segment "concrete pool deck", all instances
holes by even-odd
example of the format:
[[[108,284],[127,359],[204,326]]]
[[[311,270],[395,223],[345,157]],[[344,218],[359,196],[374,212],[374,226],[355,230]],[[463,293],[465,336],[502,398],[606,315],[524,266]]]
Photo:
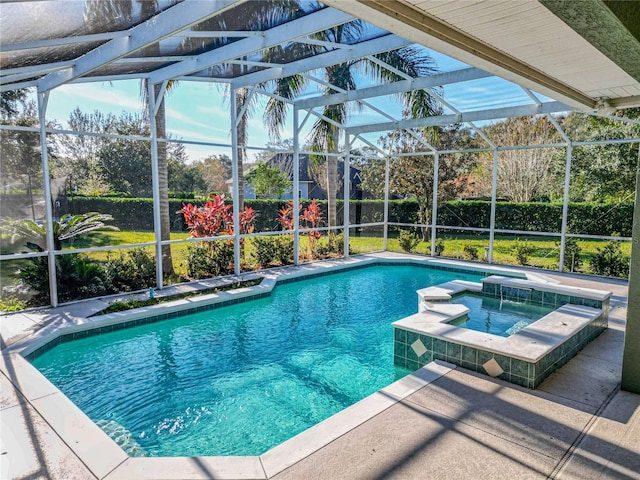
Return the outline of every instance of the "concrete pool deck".
[[[64,403],[59,404],[58,422],[40,413],[53,392],[35,390],[30,378],[12,369],[6,355],[0,378],[0,478],[108,478],[274,478],[278,479],[425,478],[561,478],[640,478],[640,396],[619,391],[626,306],[626,282],[535,270],[525,270],[564,284],[613,291],[608,330],[534,390],[530,390],[445,364],[430,367],[438,373],[404,394],[392,389],[365,404],[376,404],[369,418],[356,408],[324,426],[335,433],[327,444],[310,445],[314,438],[301,439],[295,452],[275,449],[260,457],[247,457],[245,461],[211,462],[206,457],[192,458],[139,459],[134,463],[100,448],[91,433],[74,437],[69,435],[74,419],[64,416]],[[95,300],[52,309],[1,316],[0,325],[3,351],[52,323],[65,323],[102,309],[106,302]],[[483,269],[483,264],[455,263]],[[86,454],[96,456],[95,462],[86,462]],[[400,255],[384,254],[385,258],[407,258]],[[384,397],[394,397],[385,406]],[[95,469],[96,462],[104,468]]]

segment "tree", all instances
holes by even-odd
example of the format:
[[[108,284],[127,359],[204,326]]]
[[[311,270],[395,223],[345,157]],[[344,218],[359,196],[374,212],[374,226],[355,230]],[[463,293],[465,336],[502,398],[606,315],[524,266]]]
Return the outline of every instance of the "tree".
[[[572,201],[629,201],[634,199],[639,143],[625,143],[623,144],[599,144],[576,147],[572,150],[571,184],[570,197]],[[614,119],[591,116],[571,112],[564,121],[563,126],[571,138],[586,141],[609,139],[640,138],[640,125],[618,121]],[[619,112],[626,117],[640,119],[640,107]]]
[[[121,192],[130,196],[143,198],[152,196],[152,181],[150,145],[148,141],[136,141],[120,138],[115,138],[105,142],[98,153],[96,165],[99,171],[112,190]],[[115,132],[121,135],[130,135],[149,136],[149,127],[142,115],[123,114],[114,125]]]
[[[324,88],[325,95],[357,88],[356,79],[359,73],[380,82],[393,82],[405,79],[397,73],[397,70],[412,77],[424,76],[436,72],[435,65],[424,49],[417,47],[407,47],[374,55],[375,61],[368,57],[326,67],[323,71],[323,80],[329,85]],[[337,224],[336,199],[338,188],[337,169],[340,129],[335,124],[346,124],[349,113],[346,103],[325,106],[322,115],[330,121],[321,118],[315,122],[311,135],[312,149],[320,154],[313,156],[311,164],[317,168],[319,163],[325,163],[327,175],[328,220],[329,226]],[[416,118],[431,116],[441,112],[441,108],[436,99],[425,90],[415,90],[401,95],[405,115]],[[356,44],[360,40],[365,32],[365,24],[357,20],[315,34],[316,39],[336,43]],[[275,97],[270,99],[265,110],[265,123],[273,137],[277,138],[286,118],[286,109],[283,102]],[[308,79],[300,75],[278,79],[273,92],[280,97],[292,99],[300,95],[303,91]],[[327,52],[328,47],[322,46],[308,46],[315,53]],[[384,68],[384,63],[392,68]]]
[[[200,174],[201,170],[197,164],[187,164],[185,160],[175,156],[171,155],[168,160],[169,190],[175,192],[190,192],[204,194],[207,190],[207,185],[204,179]],[[177,146],[183,147],[182,144]]]
[[[555,152],[553,148],[536,148],[532,149],[501,150],[499,156],[497,175],[497,196],[505,197],[514,202],[528,202],[547,197],[558,191],[558,183],[554,174]],[[484,128],[485,132],[497,146],[516,146],[548,144],[560,140],[559,135],[552,123],[544,115],[535,117],[519,117],[507,119]],[[484,195],[490,195],[491,190],[493,163],[493,155],[485,154],[478,181],[482,187]]]
[[[352,150],[351,165],[358,169],[361,181],[360,187],[363,192],[363,198],[370,198],[377,199],[384,198],[385,188],[385,160],[378,157],[377,151],[369,146],[365,146],[360,149]]]
[[[35,221],[36,215],[33,194],[34,189],[42,186],[42,165],[40,136],[38,132],[19,130],[8,130],[2,129],[0,133],[0,155],[2,159],[0,163],[0,174],[4,185],[12,180],[22,183],[26,176],[26,189],[30,200],[32,217]],[[35,127],[39,124],[34,105],[30,104],[28,108],[16,118],[13,124],[19,127]]]
[[[109,141],[103,137],[93,135],[73,134],[55,135],[60,152],[59,161],[52,162],[52,166],[56,171],[58,176],[70,177],[72,187],[79,192],[86,195],[93,195],[108,192],[109,188],[98,165],[98,152]],[[78,107],[70,113],[68,121],[70,129],[75,131],[107,134],[116,132],[117,117],[112,114],[104,114],[96,110],[90,113],[84,113]]]
[[[198,169],[201,177],[204,181],[208,192],[224,193],[228,192],[227,181],[232,175],[232,160],[226,155],[222,154],[217,156],[209,156],[197,164]]]
[[[20,113],[20,106],[26,109],[26,100],[28,92],[28,89],[19,89],[0,92],[0,118],[2,118],[3,123],[9,121]]]
[[[263,162],[258,162],[256,166],[247,176],[247,181],[255,188],[256,198],[274,198],[279,199],[287,191],[291,188],[292,183],[288,178],[287,174],[274,167],[271,167]]]
[[[434,174],[434,159],[432,155],[392,156],[390,167],[389,193],[399,198],[414,199],[418,204],[418,222],[427,225],[431,222]],[[441,155],[439,159],[438,182],[438,199],[442,201],[452,199],[461,191],[461,187],[456,181],[460,176],[471,169],[478,159],[472,154],[455,154],[453,155]],[[384,149],[394,153],[407,153],[425,151],[425,146],[414,136],[405,131],[388,134],[379,141]],[[448,129],[441,129],[439,136],[439,147],[444,150],[465,135],[468,131],[455,126]],[[422,231],[424,241],[428,240],[429,229],[423,226]],[[465,142],[473,142],[473,138],[468,138]],[[420,136],[420,132],[414,132]]]

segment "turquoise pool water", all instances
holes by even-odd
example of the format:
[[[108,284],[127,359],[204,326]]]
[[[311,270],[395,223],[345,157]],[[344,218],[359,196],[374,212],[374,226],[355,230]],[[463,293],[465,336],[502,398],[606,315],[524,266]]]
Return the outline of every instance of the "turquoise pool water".
[[[450,302],[464,305],[470,310],[467,316],[448,323],[460,327],[501,336],[507,337],[536,321],[554,310],[553,308],[519,302],[503,301],[499,298],[470,293],[453,297]]]
[[[62,343],[34,359],[33,364],[132,456],[258,455],[409,373],[393,365],[393,322],[418,311],[416,290],[455,279],[480,282],[480,276],[409,266],[374,266],[309,279],[277,286],[269,297],[199,313]]]

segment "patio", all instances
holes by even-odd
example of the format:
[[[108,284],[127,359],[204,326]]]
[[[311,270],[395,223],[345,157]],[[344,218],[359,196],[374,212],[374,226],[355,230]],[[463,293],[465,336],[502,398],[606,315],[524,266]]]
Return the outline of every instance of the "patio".
[[[544,272],[544,276],[567,285],[610,290],[613,294],[608,330],[535,390],[528,390],[445,363],[432,363],[419,372],[420,384],[381,392],[322,423],[315,434],[304,433],[259,457],[129,458],[117,447],[103,448],[106,435],[96,428],[82,427],[84,420],[57,414],[65,404],[59,392],[42,390],[24,365],[12,364],[12,358],[4,354],[2,369],[2,478],[125,478],[129,479],[244,478],[418,478],[427,474],[431,478],[640,478],[640,447],[636,440],[640,430],[640,396],[619,390],[626,311],[627,282],[574,275]],[[104,306],[99,299],[46,311],[15,314],[13,325],[21,324],[22,332],[2,323],[3,346],[10,347],[40,328],[82,317]],[[43,416],[57,415],[57,421],[44,421]]]

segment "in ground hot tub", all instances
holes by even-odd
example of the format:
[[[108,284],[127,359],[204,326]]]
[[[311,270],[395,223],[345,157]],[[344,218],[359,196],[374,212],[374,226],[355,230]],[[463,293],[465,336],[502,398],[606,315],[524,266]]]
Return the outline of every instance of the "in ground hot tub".
[[[434,360],[443,360],[462,367],[534,389],[551,373],[565,364],[591,341],[607,328],[610,292],[574,287],[555,285],[498,276],[492,276],[482,280],[482,284],[457,280],[418,291],[419,313],[394,322],[394,361],[396,365],[416,369]],[[503,317],[513,317],[511,322],[503,325],[500,332],[493,330],[486,317],[497,312]],[[485,300],[489,308],[475,308],[473,299]],[[471,303],[456,301],[462,296],[471,299]],[[506,311],[511,311],[512,315],[501,315]]]

